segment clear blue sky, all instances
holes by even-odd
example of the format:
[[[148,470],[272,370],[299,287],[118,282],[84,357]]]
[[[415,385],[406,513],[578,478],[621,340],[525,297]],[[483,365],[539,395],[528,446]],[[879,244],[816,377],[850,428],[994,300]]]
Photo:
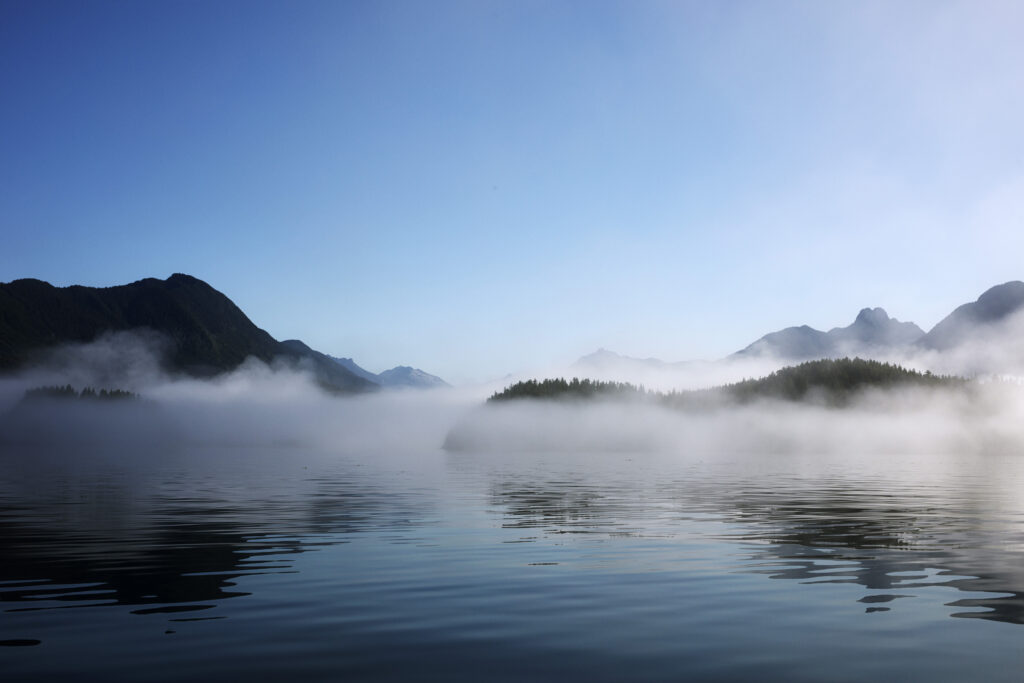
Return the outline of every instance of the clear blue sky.
[[[575,359],[599,347],[670,360],[723,356],[775,328],[804,323],[823,328],[849,323],[862,306],[876,306],[926,327],[989,286],[1024,275],[1024,4],[1017,2],[570,2],[515,0],[507,2],[57,2],[0,0],[0,281],[32,276],[58,284],[105,286],[184,271],[210,282],[277,338],[299,338],[330,354],[352,356],[371,371],[408,363],[459,382]]]

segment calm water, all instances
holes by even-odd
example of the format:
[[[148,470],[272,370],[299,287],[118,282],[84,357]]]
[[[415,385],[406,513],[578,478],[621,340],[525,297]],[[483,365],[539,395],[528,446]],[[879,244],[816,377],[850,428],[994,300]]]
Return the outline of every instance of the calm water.
[[[251,677],[311,680],[854,680],[908,678],[919,680],[1021,680],[1024,661],[1024,456],[796,457],[688,457],[684,454],[332,454],[301,449],[223,449],[146,458],[155,464],[123,466],[120,456],[83,455],[79,461],[21,453],[8,455],[0,482],[0,669],[4,680],[206,680]]]

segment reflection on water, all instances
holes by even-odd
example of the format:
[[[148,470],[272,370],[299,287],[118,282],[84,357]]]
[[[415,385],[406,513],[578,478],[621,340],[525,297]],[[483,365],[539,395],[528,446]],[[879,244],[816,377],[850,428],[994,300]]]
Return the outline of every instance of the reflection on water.
[[[1021,528],[1013,529],[998,515],[989,516],[975,506],[985,491],[972,491],[974,502],[950,491],[903,490],[898,494],[880,488],[873,491],[856,490],[841,482],[818,483],[814,491],[752,489],[732,498],[729,514],[743,529],[728,538],[751,543],[748,561],[773,578],[832,583],[855,583],[873,591],[904,591],[931,586],[949,586],[963,591],[989,593],[986,597],[960,599],[948,605],[978,610],[953,612],[950,616],[980,618],[1024,625],[1024,570],[1019,542],[1015,549],[1011,541],[1021,539]],[[885,594],[863,598],[864,602],[888,602],[903,595]]]
[[[961,598],[948,605],[974,610],[952,612],[950,616],[986,619],[1024,625],[1024,507],[1011,510],[987,509],[985,505],[998,504],[1008,481],[973,479],[956,481],[961,488],[904,485],[900,480],[853,481],[796,476],[784,471],[766,480],[750,480],[741,469],[706,470],[702,478],[642,480],[620,475],[615,484],[577,479],[541,479],[532,485],[515,476],[491,484],[491,502],[503,510],[506,528],[541,528],[551,534],[578,533],[654,535],[678,532],[664,522],[668,509],[681,521],[703,514],[718,521],[717,531],[708,530],[709,535],[734,543],[747,551],[737,569],[779,578],[818,583],[848,583],[887,593],[862,597],[864,603],[887,603],[906,596],[888,592],[941,585],[986,596]],[[1019,476],[1021,468],[1013,461],[1008,463]],[[890,610],[876,606],[866,608],[870,612]]]
[[[107,476],[48,477],[44,483],[35,472],[30,479],[9,476],[0,491],[0,600],[7,612],[103,605],[133,605],[135,614],[173,613],[205,610],[224,599],[250,595],[236,588],[239,576],[293,570],[289,556],[346,541],[346,535],[368,529],[400,529],[411,525],[410,496],[395,494],[342,470],[328,477],[308,475],[307,469],[288,478],[274,478],[276,467],[256,474],[222,469],[199,478],[190,473],[157,469],[140,481],[138,473],[107,472]]]
[[[807,670],[794,678],[821,679],[839,656],[851,678],[878,674],[854,654],[896,638],[885,624],[897,618],[903,646],[941,653],[968,646],[972,631],[941,628],[948,616],[1024,625],[1024,467],[1014,458],[843,460],[727,458],[609,454],[425,455],[415,461],[281,451],[258,458],[244,453],[210,453],[189,463],[96,469],[8,468],[0,479],[0,640],[6,652],[98,646],[83,636],[93,622],[133,643],[113,653],[123,670],[98,661],[92,675],[128,680],[138,675],[132,658],[173,656],[200,678],[225,657],[248,658],[263,669],[301,658],[310,678],[470,678],[469,653],[497,679],[586,675],[594,680],[681,677],[792,680],[796,661]],[[48,660],[21,660],[21,674],[68,674]],[[204,646],[186,650],[156,636],[187,637],[203,627]],[[798,643],[821,637],[817,665]],[[932,677],[964,675],[939,659]],[[161,626],[146,636],[137,626],[156,618]],[[768,620],[787,638],[766,636]],[[1001,646],[985,631],[986,648]]]

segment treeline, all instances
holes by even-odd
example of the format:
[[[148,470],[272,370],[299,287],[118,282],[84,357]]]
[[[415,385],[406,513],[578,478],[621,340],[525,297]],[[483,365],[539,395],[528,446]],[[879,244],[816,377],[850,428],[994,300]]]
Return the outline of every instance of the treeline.
[[[811,361],[781,369],[763,378],[746,380],[709,389],[663,393],[648,390],[643,387],[627,383],[598,381],[575,378],[571,380],[560,379],[530,380],[518,382],[491,396],[489,402],[517,399],[561,399],[626,398],[649,400],[673,407],[688,408],[711,407],[729,402],[745,403],[760,399],[773,399],[790,401],[819,400],[831,405],[842,405],[858,392],[870,388],[890,388],[900,386],[946,387],[965,385],[966,379],[923,373],[894,364],[856,358],[842,358]]]
[[[47,386],[27,389],[24,396],[26,400],[45,398],[70,399],[99,400],[133,400],[139,398],[138,394],[128,391],[117,389],[103,389],[97,390],[91,387],[85,387],[79,392],[69,384],[64,386]]]
[[[515,383],[488,398],[489,402],[528,398],[541,399],[566,398],[581,398],[612,397],[616,398],[648,396],[653,394],[642,387],[627,383],[598,381],[587,379],[574,378],[568,381],[562,378],[538,381],[533,379]]]
[[[935,375],[929,371],[923,373],[894,364],[857,358],[844,358],[811,361],[778,370],[763,378],[746,380],[722,387],[731,397],[742,402],[767,397],[793,401],[803,400],[813,393],[835,402],[843,402],[856,392],[868,388],[885,388],[899,386],[925,386],[932,387],[962,385],[967,381],[956,377]]]

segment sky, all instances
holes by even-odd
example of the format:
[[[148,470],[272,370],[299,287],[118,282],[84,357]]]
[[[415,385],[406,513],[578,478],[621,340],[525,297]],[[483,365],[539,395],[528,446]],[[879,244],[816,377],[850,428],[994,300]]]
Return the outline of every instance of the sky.
[[[0,282],[31,276],[58,285],[110,286],[184,271],[211,283],[277,339],[298,338],[328,354],[351,357],[371,371],[411,364],[456,383],[482,381],[539,366],[567,363],[602,346],[632,356],[677,360],[722,357],[775,329],[803,323],[822,329],[849,324],[861,308],[874,305],[926,329],[994,284],[1024,278],[1024,6],[1017,2],[767,2],[533,2],[358,2],[77,2],[0,0]]]

